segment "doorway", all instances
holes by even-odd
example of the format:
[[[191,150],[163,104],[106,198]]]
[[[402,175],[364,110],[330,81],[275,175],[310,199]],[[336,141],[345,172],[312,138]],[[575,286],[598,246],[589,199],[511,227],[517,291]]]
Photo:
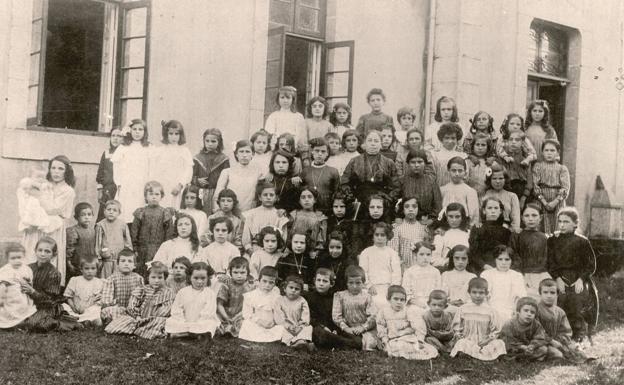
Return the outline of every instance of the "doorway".
[[[564,128],[565,122],[565,103],[566,83],[552,80],[543,79],[536,77],[530,76],[527,85],[527,106],[534,100],[539,99],[547,101],[550,112],[550,123],[554,128],[560,143],[564,143],[564,138],[565,132]]]
[[[297,90],[297,111],[301,112],[305,117],[306,101],[317,94],[319,85],[321,44],[315,41],[305,39],[288,35],[286,35],[284,53],[284,65],[283,84],[294,86]]]

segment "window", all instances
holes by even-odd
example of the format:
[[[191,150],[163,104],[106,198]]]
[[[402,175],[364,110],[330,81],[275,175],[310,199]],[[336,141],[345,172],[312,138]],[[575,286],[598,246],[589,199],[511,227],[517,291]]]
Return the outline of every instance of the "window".
[[[72,0],[35,0],[33,8],[30,64],[28,126],[37,126],[107,132],[115,125],[120,125],[135,117],[145,117],[146,108],[145,104],[148,57],[149,1],[122,1],[114,0],[94,1]]]
[[[269,15],[269,29],[284,27],[286,32],[312,37],[323,38],[325,34],[325,26],[326,0],[271,0]]]
[[[529,72],[549,76],[560,78],[566,78],[567,72],[568,39],[566,33],[552,26],[538,22],[532,22],[529,32],[530,38],[528,57],[528,64]]]
[[[326,43],[325,48],[324,81],[322,91],[327,99],[330,106],[338,102],[348,103],[351,106],[352,97],[353,75],[354,41],[346,41],[344,42]]]

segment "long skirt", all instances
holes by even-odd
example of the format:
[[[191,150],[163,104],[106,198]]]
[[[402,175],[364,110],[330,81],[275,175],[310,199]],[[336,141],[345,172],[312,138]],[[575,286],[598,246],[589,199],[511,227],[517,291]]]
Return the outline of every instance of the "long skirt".
[[[419,341],[415,335],[405,335],[391,340],[388,342],[387,353],[389,357],[400,357],[412,360],[426,360],[434,358],[438,356],[438,352],[435,347],[425,342]]]
[[[216,319],[199,320],[194,322],[190,322],[183,319],[179,319],[171,317],[167,319],[165,326],[165,332],[168,334],[175,334],[184,333],[201,334],[210,333],[214,337],[216,329],[220,326],[220,321]]]

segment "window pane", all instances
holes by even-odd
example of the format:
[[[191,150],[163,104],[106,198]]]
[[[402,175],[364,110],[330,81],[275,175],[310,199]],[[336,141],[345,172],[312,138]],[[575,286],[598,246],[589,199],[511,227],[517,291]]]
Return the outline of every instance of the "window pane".
[[[125,124],[131,120],[137,118],[142,118],[143,99],[131,99],[129,100],[123,100],[121,103],[121,120],[122,124]]]
[[[327,74],[326,79],[326,88],[325,92],[327,96],[348,96],[349,87],[348,89],[349,73],[336,73],[334,74]]]
[[[556,76],[565,77],[567,62],[566,64],[567,45],[566,36],[553,30],[547,30],[542,33],[541,38],[540,56],[542,63],[542,72],[551,75]]]
[[[125,16],[125,20],[124,37],[142,36],[146,34],[147,8],[144,7],[142,8],[127,9]]]
[[[41,50],[42,27],[43,20],[39,20],[37,21],[32,23],[31,44],[31,51],[29,52],[37,52]]]
[[[40,67],[40,59],[41,55],[42,54],[38,53],[30,56],[30,70],[29,85],[31,85],[38,84],[40,80],[39,81]]]
[[[539,72],[540,68],[538,54],[538,46],[539,42],[538,33],[533,27],[529,31],[528,59],[528,70],[534,72]]]
[[[327,71],[331,72],[338,71],[349,71],[350,47],[341,47],[339,48],[333,48],[327,50]]]
[[[280,24],[292,27],[292,23],[293,5],[292,1],[286,0],[272,0],[270,6],[270,21],[274,23]]]
[[[320,0],[299,0],[299,4],[302,5],[309,7],[320,9]]]
[[[127,97],[142,97],[143,95],[144,69],[132,69],[128,70],[123,70],[122,91],[122,96]]]
[[[300,30],[316,33],[320,33],[319,20],[320,15],[320,11],[314,9],[303,7],[298,7],[297,12],[297,19],[295,24],[297,29],[302,29]]]
[[[140,67],[144,66],[145,60],[145,38],[138,38],[134,39],[126,40],[124,42],[123,60],[122,67]]]

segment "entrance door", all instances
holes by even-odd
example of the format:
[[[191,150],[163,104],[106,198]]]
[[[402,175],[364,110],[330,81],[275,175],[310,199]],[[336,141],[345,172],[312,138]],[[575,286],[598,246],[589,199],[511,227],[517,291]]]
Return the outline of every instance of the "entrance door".
[[[565,88],[560,82],[537,78],[529,77],[527,85],[527,106],[532,101],[537,99],[546,100],[548,104],[550,112],[550,122],[557,134],[559,142],[563,143],[564,136],[565,116]]]

